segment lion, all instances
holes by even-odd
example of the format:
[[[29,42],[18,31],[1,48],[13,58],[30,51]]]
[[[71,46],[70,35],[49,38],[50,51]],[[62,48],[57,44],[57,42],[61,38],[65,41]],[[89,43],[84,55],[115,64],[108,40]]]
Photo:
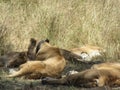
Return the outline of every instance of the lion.
[[[0,67],[10,68],[20,66],[18,65],[26,62],[26,60],[24,56],[23,58],[23,54],[26,54],[26,52],[22,51],[24,52],[13,52],[15,51],[7,53],[6,54],[0,57]],[[17,62],[14,62],[15,61]]]
[[[102,55],[106,52],[105,51],[103,48],[96,46],[89,45],[85,45],[79,48],[74,48],[70,50],[71,52],[76,54],[80,56],[86,61],[92,61],[92,59],[96,57],[100,57],[100,58],[104,56]]]
[[[46,84],[57,85],[70,85],[84,87],[97,87],[95,86],[101,87],[106,85],[110,86],[114,86],[115,85],[120,86],[120,80],[119,82],[120,78],[120,74],[119,70],[111,68],[112,69],[97,69],[99,70],[95,69],[89,69],[73,74],[69,75],[65,77],[63,77],[59,79],[51,78],[49,77],[42,79],[42,84]]]
[[[26,78],[33,79],[38,79],[38,78],[50,76],[51,77],[59,77],[60,74],[63,70],[66,65],[66,62],[64,57],[62,56],[61,51],[59,48],[55,47],[50,45],[47,40],[43,40],[45,41],[41,40],[43,41],[40,44],[39,52],[38,50],[36,56],[39,55],[41,59],[45,59],[43,61],[37,60],[32,61],[28,61],[25,63],[21,65],[20,66],[20,70],[17,71],[7,76],[7,77],[11,77],[9,78],[14,77],[25,76]]]
[[[99,64],[95,64],[90,68],[93,69],[109,69],[113,68],[119,70],[120,70],[120,63],[116,62],[106,62],[104,63]]]
[[[30,44],[28,46],[28,50],[27,51],[15,52],[16,51],[10,52],[0,57],[0,63],[1,67],[5,67],[9,68],[20,67],[18,66],[28,61],[29,60],[34,60],[36,58],[35,51],[36,43],[37,41],[33,38],[30,39]]]
[[[6,68],[13,68],[20,67],[18,66],[28,61],[29,60],[30,60],[27,55],[27,53],[23,51],[24,52],[18,52],[18,54],[14,57],[10,56],[12,57],[6,64]]]

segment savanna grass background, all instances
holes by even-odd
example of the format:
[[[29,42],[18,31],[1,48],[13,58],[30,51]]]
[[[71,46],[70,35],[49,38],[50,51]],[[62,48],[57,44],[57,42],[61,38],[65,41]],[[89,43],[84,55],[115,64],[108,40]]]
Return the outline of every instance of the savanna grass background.
[[[47,38],[50,39],[51,44],[61,48],[68,49],[79,47],[85,44],[96,45],[103,47],[106,51],[106,60],[111,60],[118,61],[120,58],[120,0],[0,0],[0,53],[1,55],[7,52],[12,51],[20,51],[27,50],[28,43],[30,38],[33,37],[39,40]]]

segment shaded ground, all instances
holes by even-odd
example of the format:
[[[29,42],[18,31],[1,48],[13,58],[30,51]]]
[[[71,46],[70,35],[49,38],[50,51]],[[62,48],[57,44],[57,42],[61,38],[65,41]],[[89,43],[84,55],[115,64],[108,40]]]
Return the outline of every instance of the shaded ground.
[[[99,87],[93,88],[83,88],[71,86],[64,86],[60,85],[58,86],[46,85],[42,85],[40,80],[28,80],[21,78],[6,78],[4,77],[7,73],[1,69],[0,74],[1,78],[0,79],[0,90],[120,90],[120,88],[116,87],[118,88],[112,88],[112,89],[108,87],[104,87],[98,88]],[[78,64],[73,65],[75,64],[69,64],[65,69],[63,73],[64,75],[67,71],[72,70],[79,70],[83,69],[82,70],[86,68],[90,68],[92,64],[88,64],[84,65],[86,64],[82,64],[76,63]]]

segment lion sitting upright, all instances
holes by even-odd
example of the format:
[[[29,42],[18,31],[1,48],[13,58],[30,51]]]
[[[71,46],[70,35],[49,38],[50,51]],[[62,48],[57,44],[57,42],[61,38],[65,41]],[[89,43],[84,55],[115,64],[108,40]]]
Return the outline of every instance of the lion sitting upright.
[[[66,62],[63,56],[62,56],[59,48],[51,46],[48,42],[48,40],[42,40],[42,42],[38,44],[40,44],[39,50],[37,51],[40,57],[43,57],[40,59],[44,59],[44,61],[39,61],[41,60],[35,61],[28,61],[25,63],[21,65],[20,66],[20,70],[17,71],[7,76],[10,77],[14,77],[25,76],[27,78],[31,79],[35,79],[48,76],[53,77],[58,77],[59,75],[63,70],[66,64]]]

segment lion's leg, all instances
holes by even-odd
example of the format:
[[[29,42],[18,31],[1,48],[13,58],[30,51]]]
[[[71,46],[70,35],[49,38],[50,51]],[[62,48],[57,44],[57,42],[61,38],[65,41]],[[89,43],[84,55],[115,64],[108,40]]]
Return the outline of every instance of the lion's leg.
[[[13,73],[7,76],[7,77],[12,78],[13,77],[17,77],[25,75],[30,73],[28,69],[24,68],[21,68],[20,70]]]
[[[105,86],[103,85],[108,84],[106,83],[107,81],[107,77],[104,76],[100,76],[98,80],[97,78],[97,85],[100,87]]]
[[[30,69],[28,65],[30,64],[28,64],[29,62],[29,61],[25,63],[21,65],[20,64],[20,68],[19,66],[20,70],[13,73],[7,76],[7,77],[11,78],[12,77],[17,77],[28,74],[29,73],[29,69]]]
[[[96,85],[98,84],[94,81],[89,81],[91,82],[84,83],[82,84],[81,82],[80,86],[83,87],[89,88],[94,87],[98,86]]]
[[[47,78],[42,79],[42,84],[46,84],[57,85],[64,85],[68,83],[65,81],[67,81],[66,77],[64,77],[60,79],[53,78],[49,77],[45,77]]]

